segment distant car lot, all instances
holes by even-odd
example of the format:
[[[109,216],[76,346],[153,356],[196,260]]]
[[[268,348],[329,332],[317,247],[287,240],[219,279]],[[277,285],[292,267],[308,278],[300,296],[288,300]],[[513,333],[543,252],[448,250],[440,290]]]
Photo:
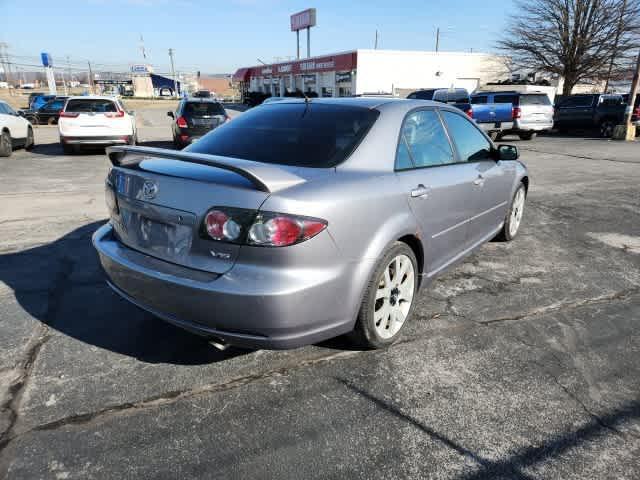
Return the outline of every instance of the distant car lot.
[[[527,142],[509,136],[503,141],[517,144],[534,180],[520,237],[512,244],[492,243],[435,283],[416,306],[416,320],[407,326],[406,338],[386,352],[359,352],[339,340],[288,352],[230,350],[220,353],[197,337],[158,321],[114,296],[107,288],[88,238],[107,217],[103,190],[108,161],[99,150],[64,157],[55,127],[39,126],[34,151],[17,150],[0,161],[0,350],[0,478],[126,478],[130,477],[247,478],[257,471],[270,478],[565,478],[639,478],[640,368],[636,358],[640,349],[640,217],[637,188],[640,178],[640,144],[570,136],[539,137]],[[170,121],[164,108],[136,108],[140,144],[171,147]]]

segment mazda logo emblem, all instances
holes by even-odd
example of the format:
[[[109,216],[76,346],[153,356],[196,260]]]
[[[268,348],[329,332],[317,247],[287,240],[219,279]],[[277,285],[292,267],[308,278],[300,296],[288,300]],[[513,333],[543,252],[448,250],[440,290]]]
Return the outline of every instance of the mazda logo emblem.
[[[158,191],[158,187],[156,183],[150,180],[145,180],[142,190],[143,197],[146,199],[154,199]]]

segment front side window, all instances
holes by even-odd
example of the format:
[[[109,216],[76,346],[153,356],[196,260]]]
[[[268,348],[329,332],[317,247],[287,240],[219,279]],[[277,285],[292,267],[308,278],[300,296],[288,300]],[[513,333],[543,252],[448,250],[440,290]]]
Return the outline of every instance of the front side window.
[[[421,110],[408,114],[403,124],[396,161],[396,169],[418,168],[450,164],[454,162],[453,152],[440,118],[435,110]]]
[[[450,111],[443,111],[442,113],[450,135],[458,151],[461,160],[471,162],[481,161],[490,159],[491,145],[485,137],[467,117]]]

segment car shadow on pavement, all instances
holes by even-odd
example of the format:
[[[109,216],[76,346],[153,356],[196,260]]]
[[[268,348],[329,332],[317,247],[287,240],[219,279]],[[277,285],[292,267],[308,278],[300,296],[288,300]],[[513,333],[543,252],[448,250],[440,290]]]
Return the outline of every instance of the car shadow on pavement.
[[[107,286],[97,255],[91,243],[91,236],[105,221],[100,221],[85,225],[48,244],[40,245],[17,252],[0,254],[0,280],[12,289],[18,303],[29,315],[55,330],[84,343],[132,357],[147,363],[166,363],[184,365],[207,364],[228,359],[249,352],[241,349],[230,348],[224,351],[217,350],[207,340],[166,323],[122,299]]]
[[[446,434],[439,432],[410,414],[408,409],[396,405],[391,401],[375,394],[345,378],[336,377],[335,379],[351,391],[374,404],[380,409],[419,430],[432,440],[441,444],[467,459],[468,463],[477,465],[477,470],[457,477],[458,480],[477,480],[499,478],[529,480],[539,477],[529,474],[526,470],[553,458],[561,457],[573,449],[581,447],[585,443],[596,441],[607,435],[613,435],[627,439],[631,445],[637,438],[636,434],[619,427],[630,422],[640,420],[640,400],[629,401],[601,415],[590,414],[591,418],[583,424],[572,430],[560,432],[543,440],[536,440],[534,445],[511,450],[507,456],[502,458],[485,457],[464,446]]]

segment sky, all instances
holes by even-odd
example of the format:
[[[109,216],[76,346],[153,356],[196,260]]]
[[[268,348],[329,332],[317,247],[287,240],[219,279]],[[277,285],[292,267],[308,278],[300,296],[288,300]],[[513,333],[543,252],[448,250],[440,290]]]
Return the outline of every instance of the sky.
[[[126,69],[131,63],[144,63],[140,48],[140,38],[142,34],[148,63],[152,63],[158,72],[169,72],[168,48],[174,49],[176,71],[200,71],[204,73],[233,73],[237,68],[259,64],[258,58],[267,63],[295,56],[295,33],[290,31],[289,15],[311,7],[317,8],[317,27],[311,29],[311,56],[364,48],[373,48],[376,28],[379,33],[378,48],[405,50],[435,50],[435,28],[441,28],[440,50],[484,52],[495,51],[495,41],[506,24],[509,11],[513,6],[511,0],[424,0],[370,1],[358,0],[289,0],[63,0],[54,2],[43,0],[0,0],[0,41],[9,44],[8,51],[15,62],[36,63],[40,52],[49,51],[56,66],[66,63],[66,56],[73,66],[83,66],[87,60],[103,68]],[[306,51],[306,33],[301,31],[301,55]]]

